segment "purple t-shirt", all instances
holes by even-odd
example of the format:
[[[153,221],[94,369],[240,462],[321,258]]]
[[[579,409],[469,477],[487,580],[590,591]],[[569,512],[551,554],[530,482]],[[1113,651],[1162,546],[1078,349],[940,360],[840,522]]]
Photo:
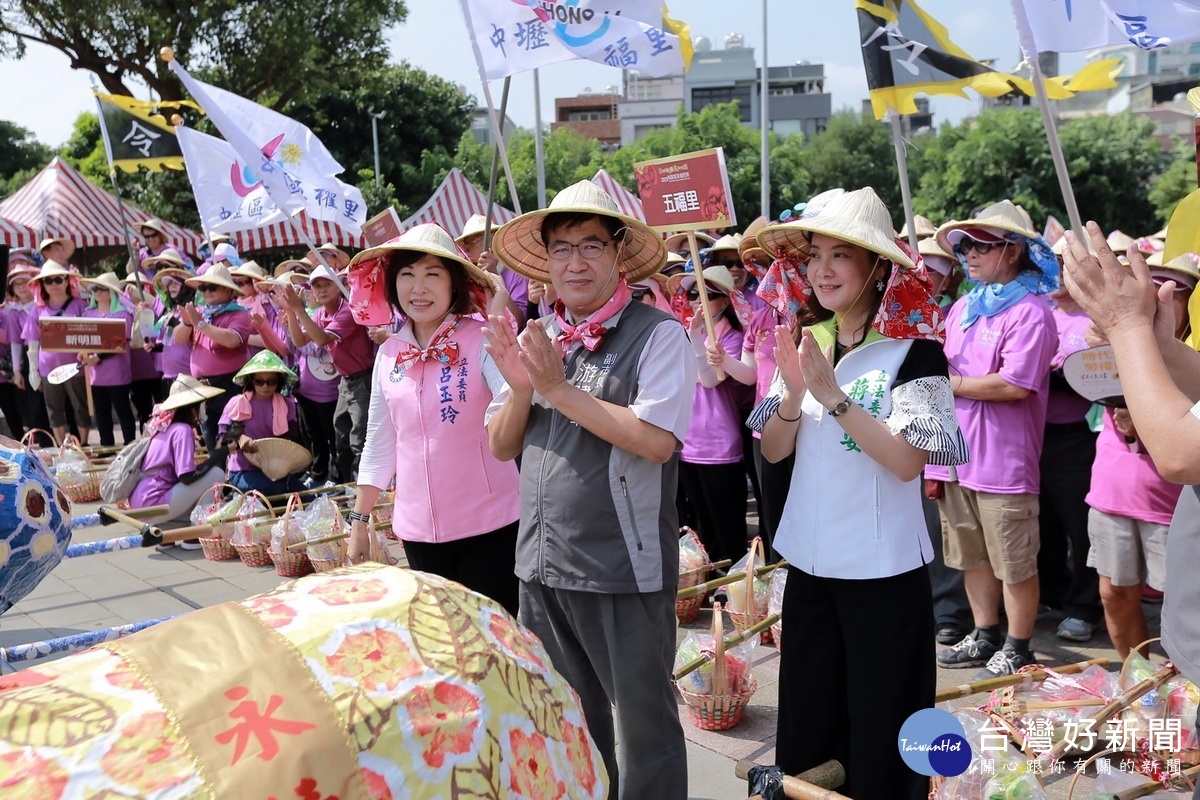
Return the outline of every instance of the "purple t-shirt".
[[[221,312],[215,316],[210,324],[214,326],[236,331],[242,340],[240,346],[229,348],[218,345],[206,335],[205,330],[193,330],[190,355],[190,375],[199,378],[234,373],[240,369],[249,359],[246,343],[253,331],[250,314],[243,310]]]
[[[333,402],[337,400],[341,377],[337,373],[327,348],[318,347],[315,343],[310,342],[297,351],[297,368],[299,375],[298,394],[308,400],[319,403]],[[318,377],[311,367],[314,362],[324,379]]]
[[[1051,362],[1058,345],[1054,320],[1048,300],[1030,293],[1008,308],[992,317],[981,317],[964,332],[961,322],[967,298],[956,301],[947,314],[945,351],[951,375],[977,377],[998,373],[1008,383],[1029,390],[1030,394],[1022,401],[1000,402],[955,398],[956,415],[971,457],[969,462],[956,468],[961,486],[977,491],[1002,494],[1038,494],[1040,490],[1039,462],[1043,444]],[[925,477],[937,480],[949,480],[946,467],[929,465]]]
[[[100,362],[90,369],[89,377],[93,386],[128,386],[132,380],[131,355],[128,348],[120,353],[102,354]],[[90,308],[84,311],[83,316],[91,318],[112,319],[121,319],[125,321],[127,342],[132,330],[132,317],[127,311],[105,312],[98,308]]]
[[[11,349],[10,344],[14,342],[20,343],[20,321],[15,310],[5,307],[0,307],[0,349],[0,358],[11,358]],[[0,384],[9,383],[9,378],[0,372]],[[19,371],[20,364],[15,363],[11,365],[14,372]]]
[[[298,429],[295,398],[286,397],[288,430],[284,437],[277,437],[273,430],[273,400],[265,400],[254,397],[251,400],[251,417],[243,422],[245,435],[252,439],[271,438],[286,438],[294,441],[298,440]],[[239,450],[228,457],[228,471],[244,471],[259,470]],[[226,406],[219,421],[218,430],[218,438],[223,437],[232,422],[230,415],[231,406],[237,398],[232,398]]]
[[[1097,438],[1096,455],[1092,470],[1091,487],[1086,499],[1088,505],[1107,514],[1166,525],[1170,524],[1183,487],[1166,481],[1158,472],[1154,462],[1139,441],[1130,445],[1114,426],[1112,409],[1105,411],[1103,428]]]
[[[130,507],[139,508],[166,503],[172,489],[182,476],[195,471],[195,435],[191,426],[183,422],[174,422],[152,438],[141,466],[144,476],[138,483],[130,497]]]
[[[517,307],[524,310],[528,304],[528,279],[512,270],[506,268],[501,272],[500,276],[512,300]]]
[[[737,463],[743,459],[741,432],[741,384],[728,377],[715,387],[705,387],[697,380],[689,425],[680,456],[681,461],[697,464],[720,464]],[[721,345],[732,358],[740,359],[744,334],[730,327],[718,336]]]
[[[191,343],[175,344],[174,330],[181,322],[178,309],[166,312],[166,319],[161,319],[159,339],[163,347],[159,364],[163,378],[173,380],[181,374],[190,374],[191,354],[192,347]]]
[[[27,343],[40,341],[40,331],[39,320],[44,316],[82,317],[87,305],[80,299],[71,298],[64,305],[55,307],[36,305],[32,308],[23,326],[22,337]],[[38,359],[38,374],[43,378],[47,377],[52,370],[63,365],[77,362],[77,356],[73,353],[62,353],[39,350]]]
[[[1051,365],[1052,370],[1061,369],[1067,357],[1088,347],[1085,336],[1090,320],[1084,312],[1068,313],[1056,306],[1052,311],[1056,326],[1058,339],[1058,348]],[[1049,395],[1047,414],[1047,424],[1064,424],[1084,421],[1091,406],[1091,402],[1069,390],[1053,389]]]

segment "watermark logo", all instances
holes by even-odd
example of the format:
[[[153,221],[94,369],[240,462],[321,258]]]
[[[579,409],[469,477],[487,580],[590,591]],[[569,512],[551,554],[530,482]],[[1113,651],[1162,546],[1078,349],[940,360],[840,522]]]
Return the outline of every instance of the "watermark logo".
[[[940,709],[931,708],[919,711],[911,715],[901,728],[898,739],[898,749],[906,765],[914,771],[922,775],[951,777],[959,775],[966,771],[972,761],[972,751],[966,739],[963,726],[951,713]]]

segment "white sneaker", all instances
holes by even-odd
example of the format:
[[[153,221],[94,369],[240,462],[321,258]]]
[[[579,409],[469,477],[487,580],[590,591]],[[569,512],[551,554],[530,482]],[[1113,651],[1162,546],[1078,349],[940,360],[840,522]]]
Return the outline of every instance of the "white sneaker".
[[[181,549],[190,551],[201,550],[202,546],[198,539],[193,540],[184,540],[178,543]]]

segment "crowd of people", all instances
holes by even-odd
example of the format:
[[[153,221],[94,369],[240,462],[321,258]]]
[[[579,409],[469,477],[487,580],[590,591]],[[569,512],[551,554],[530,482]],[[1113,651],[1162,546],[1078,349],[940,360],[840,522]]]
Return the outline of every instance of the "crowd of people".
[[[684,797],[687,760],[672,685],[679,533],[691,526],[714,561],[745,556],[750,498],[770,552],[787,561],[776,761],[791,774],[835,757],[848,769],[846,792],[857,798],[925,797],[926,780],[902,766],[894,737],[909,714],[932,705],[937,669],[981,668],[980,677],[1008,676],[1035,661],[1030,642],[1038,618],[1054,617],[1062,640],[1088,642],[1102,622],[1121,656],[1149,638],[1141,602],[1161,599],[1194,536],[1175,538],[1185,503],[1195,506],[1196,463],[1175,428],[1197,437],[1200,360],[1188,346],[1188,304],[1200,270],[1191,254],[1163,263],[1161,240],[1106,238],[1092,225],[1093,254],[1071,234],[1050,247],[1022,207],[1002,198],[965,219],[894,232],[891,213],[871,188],[825,191],[783,220],[757,219],[742,232],[699,232],[700,264],[685,235],[664,239],[588,181],[561,189],[551,204],[490,231],[480,216],[455,233],[427,223],[352,257],[331,244],[266,270],[220,239],[199,266],[148,222],[136,270],[84,279],[71,264],[72,243],[59,238],[11,256],[0,326],[0,408],[15,436],[35,427],[106,444],[150,436],[132,506],[167,505],[159,521],[183,520],[214,481],[273,495],[306,487],[357,482],[348,553],[352,563],[368,558],[370,514],[382,493],[395,488],[394,526],[412,567],[446,576],[496,600],[538,635],[580,698],[618,797]],[[1075,393],[1063,375],[1066,359],[1108,336],[1130,386],[1129,360],[1141,365],[1136,395],[1102,409]],[[124,319],[130,348],[115,354],[65,354],[39,349],[40,320],[50,315]],[[256,443],[273,437],[304,443],[312,465],[276,481],[255,464]],[[1196,624],[1178,611],[1173,656],[1195,665]],[[82,372],[63,379],[60,367],[88,369],[96,416],[89,416]]]

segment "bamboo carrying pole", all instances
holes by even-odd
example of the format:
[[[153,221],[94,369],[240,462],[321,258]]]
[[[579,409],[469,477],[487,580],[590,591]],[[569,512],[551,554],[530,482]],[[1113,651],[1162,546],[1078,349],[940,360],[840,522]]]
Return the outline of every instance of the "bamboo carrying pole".
[[[739,571],[698,585],[681,589],[677,593],[677,599],[686,599],[697,595],[704,594],[714,589],[740,581],[745,580],[745,573]],[[786,561],[782,560],[775,564],[757,568],[755,572],[756,576],[761,577],[779,568],[788,565]]]
[[[723,648],[733,647],[743,642],[750,637],[767,629],[781,618],[777,613],[768,616],[758,623],[749,627],[744,631],[729,638],[720,640]],[[678,680],[703,665],[708,659],[702,656],[680,667],[673,675],[674,680]]]
[[[350,487],[356,487],[357,483],[347,483],[333,486],[317,488],[291,493],[286,493],[267,497],[273,506],[279,501],[285,502],[294,494],[304,497],[335,492]],[[166,510],[166,506],[154,506],[144,508],[127,510],[123,512],[126,516],[136,518],[158,516]],[[337,498],[341,500],[350,498]]]
[[[1108,667],[1110,662],[1105,658],[1097,658],[1068,665],[1050,670],[1042,669],[996,678],[992,678],[947,688],[937,691],[934,702],[938,703],[1011,686],[1040,682],[1049,677],[1051,673],[1064,674],[1077,674],[1092,666]]]
[[[688,231],[687,235],[697,287],[700,296],[701,308],[709,344],[719,344],[715,332],[714,324],[708,304],[709,298],[701,264],[695,231]],[[725,374],[722,368],[714,368],[719,381],[725,380]]]
[[[795,776],[783,775],[784,796],[792,800],[849,800],[851,799],[833,790],[843,785],[846,779],[844,767],[837,760],[830,760]],[[735,766],[735,776],[743,780],[748,780],[750,770],[759,765],[749,760],[739,760]],[[761,795],[755,795],[750,800],[761,799]]]

